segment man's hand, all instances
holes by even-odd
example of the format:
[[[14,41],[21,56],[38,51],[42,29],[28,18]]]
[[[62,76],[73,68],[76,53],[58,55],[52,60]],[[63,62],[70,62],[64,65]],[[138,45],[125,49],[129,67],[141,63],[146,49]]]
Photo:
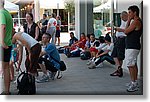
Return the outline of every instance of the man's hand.
[[[4,43],[3,42],[2,46],[4,49],[8,49],[9,47]]]

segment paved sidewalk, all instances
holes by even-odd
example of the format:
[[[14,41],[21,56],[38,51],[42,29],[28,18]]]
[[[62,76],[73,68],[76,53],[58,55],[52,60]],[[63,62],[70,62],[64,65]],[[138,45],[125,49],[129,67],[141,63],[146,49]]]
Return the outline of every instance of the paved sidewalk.
[[[126,91],[126,87],[125,85],[128,81],[129,83],[130,78],[128,73],[124,73],[124,75],[122,78],[116,77],[111,77],[109,74],[113,72],[115,68],[113,66],[106,62],[104,62],[104,66],[102,68],[92,69],[88,69],[86,63],[88,62],[82,60],[78,57],[79,58],[68,58],[63,54],[61,54],[61,58],[67,65],[67,69],[64,73],[63,71],[63,75],[62,79],[60,79],[50,80],[49,82],[41,83],[36,83],[37,89],[37,94],[80,94],[78,95],[85,94],[112,94],[110,95],[119,94],[137,94],[135,95],[141,94],[143,93],[141,88],[142,86],[142,80],[140,80],[140,90],[135,92],[130,93]],[[16,85],[12,82],[11,86],[11,90],[12,94],[17,94],[17,92]]]

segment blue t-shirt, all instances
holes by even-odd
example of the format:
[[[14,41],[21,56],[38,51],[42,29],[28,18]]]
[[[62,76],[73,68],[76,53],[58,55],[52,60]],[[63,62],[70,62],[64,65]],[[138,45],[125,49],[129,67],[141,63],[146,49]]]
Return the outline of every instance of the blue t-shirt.
[[[46,46],[45,51],[49,57],[50,60],[54,65],[57,69],[60,69],[60,64],[52,59],[51,56],[55,59],[60,62],[60,56],[58,50],[57,50],[55,45],[51,43],[50,43]]]

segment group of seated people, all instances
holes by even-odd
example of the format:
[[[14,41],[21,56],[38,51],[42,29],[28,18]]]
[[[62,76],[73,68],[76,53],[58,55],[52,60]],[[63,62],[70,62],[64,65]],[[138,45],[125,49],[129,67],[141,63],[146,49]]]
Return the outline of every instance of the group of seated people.
[[[86,37],[84,33],[81,33],[80,40],[79,40],[75,37],[73,32],[71,32],[70,35],[71,38],[69,42],[69,46],[64,46],[65,49],[64,50],[65,55],[69,58],[70,57],[81,57],[81,59],[85,60],[89,59],[87,64],[89,69],[93,69],[97,67],[98,66],[102,65],[102,62],[106,60],[107,61],[112,64],[115,65],[115,63],[113,57],[111,57],[111,54],[113,50],[114,45],[111,40],[111,38],[108,32],[104,38],[104,36],[100,36],[99,39],[95,38],[95,35],[93,34],[88,34]]]

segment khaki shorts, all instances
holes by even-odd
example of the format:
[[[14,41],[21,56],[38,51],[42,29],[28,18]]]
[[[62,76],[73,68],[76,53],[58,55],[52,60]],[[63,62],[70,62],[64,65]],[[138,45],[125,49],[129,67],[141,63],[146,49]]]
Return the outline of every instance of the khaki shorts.
[[[137,62],[137,57],[140,51],[141,50],[133,49],[127,49],[125,52],[125,58],[127,67],[132,66],[134,66]]]

